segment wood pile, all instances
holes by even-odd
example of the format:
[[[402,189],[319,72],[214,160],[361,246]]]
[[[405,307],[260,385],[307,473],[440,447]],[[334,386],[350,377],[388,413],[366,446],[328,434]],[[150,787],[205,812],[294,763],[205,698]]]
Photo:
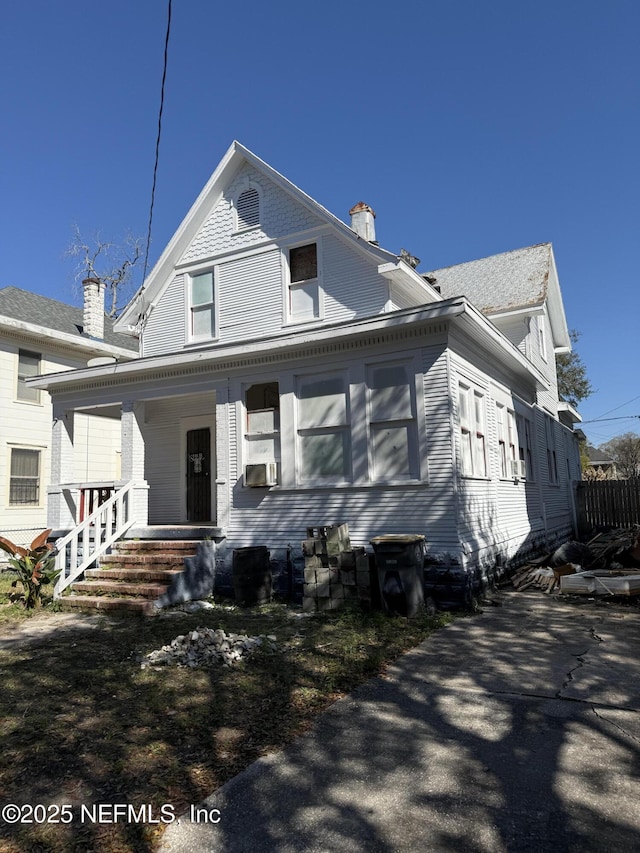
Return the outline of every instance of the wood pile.
[[[522,591],[530,587],[534,586],[549,594],[560,587],[560,578],[564,575],[573,573],[577,570],[575,564],[567,564],[554,568],[543,566],[538,566],[527,564],[519,569],[511,579],[513,587],[518,591]]]
[[[553,565],[557,552],[538,558],[519,568],[510,580],[513,586],[518,592],[535,586],[548,594],[561,590],[561,577],[592,569],[609,570],[622,550],[630,547],[637,537],[640,527],[634,527],[616,529],[598,534],[589,541],[586,546],[590,554],[589,558],[583,560],[581,564],[568,562],[557,566]]]

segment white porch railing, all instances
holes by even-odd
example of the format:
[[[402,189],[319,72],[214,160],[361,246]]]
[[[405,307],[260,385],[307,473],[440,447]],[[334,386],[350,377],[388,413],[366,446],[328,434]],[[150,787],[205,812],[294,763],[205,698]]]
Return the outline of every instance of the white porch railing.
[[[56,569],[60,571],[54,591],[54,597],[58,598],[62,592],[101,556],[118,539],[134,524],[136,519],[132,515],[132,492],[135,482],[130,481],[112,495],[94,511],[80,522],[76,528],[56,542]]]

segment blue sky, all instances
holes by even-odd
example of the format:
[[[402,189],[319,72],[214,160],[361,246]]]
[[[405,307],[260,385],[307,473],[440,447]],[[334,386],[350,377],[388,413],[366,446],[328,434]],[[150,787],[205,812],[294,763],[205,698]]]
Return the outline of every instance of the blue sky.
[[[640,415],[638,266],[640,114],[640,4],[635,0],[406,0],[307,4],[279,0],[225,4],[201,0],[173,0],[171,37],[150,262],[154,263],[234,137],[345,221],[352,205],[361,199],[374,207],[380,245],[397,253],[402,246],[421,258],[424,271],[546,241],[553,243],[569,326],[582,332],[578,347],[596,391],[580,408],[584,419]],[[12,285],[75,303],[73,261],[65,256],[74,222],[88,238],[99,230],[104,239],[122,240],[125,234],[146,235],[149,210],[167,11],[167,0],[34,0],[2,4],[0,35],[0,233],[2,240],[0,286]],[[595,445],[630,429],[640,433],[640,418],[588,424],[583,428]]]

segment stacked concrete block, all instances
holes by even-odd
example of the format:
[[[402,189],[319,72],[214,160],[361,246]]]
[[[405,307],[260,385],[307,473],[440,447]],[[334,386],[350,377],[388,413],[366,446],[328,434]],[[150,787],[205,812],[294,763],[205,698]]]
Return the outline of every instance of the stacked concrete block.
[[[306,612],[312,612],[341,609],[347,600],[370,602],[370,583],[369,560],[363,548],[355,549],[351,548],[347,523],[335,525],[307,528],[307,538],[301,543],[305,562],[304,575],[303,608]]]

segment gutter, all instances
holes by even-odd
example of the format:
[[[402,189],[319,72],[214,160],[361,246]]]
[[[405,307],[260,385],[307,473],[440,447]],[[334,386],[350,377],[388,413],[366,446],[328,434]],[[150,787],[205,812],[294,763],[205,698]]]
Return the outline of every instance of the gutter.
[[[145,377],[154,371],[175,370],[233,360],[238,367],[245,361],[276,354],[286,358],[288,353],[308,347],[360,338],[370,335],[404,330],[408,327],[421,327],[431,323],[467,317],[471,336],[508,355],[521,371],[546,387],[546,379],[493,324],[462,296],[358,320],[350,320],[302,332],[298,331],[275,335],[257,341],[214,346],[160,356],[153,356],[120,363],[48,374],[28,381],[29,386],[45,389],[64,389],[83,382],[118,379],[124,381]]]
[[[74,349],[81,350],[88,354],[103,355],[131,359],[136,359],[135,351],[105,343],[96,339],[79,335],[78,337],[61,331],[53,330],[39,324],[35,324],[0,315],[0,327],[6,330],[34,337],[40,340],[45,340]]]

